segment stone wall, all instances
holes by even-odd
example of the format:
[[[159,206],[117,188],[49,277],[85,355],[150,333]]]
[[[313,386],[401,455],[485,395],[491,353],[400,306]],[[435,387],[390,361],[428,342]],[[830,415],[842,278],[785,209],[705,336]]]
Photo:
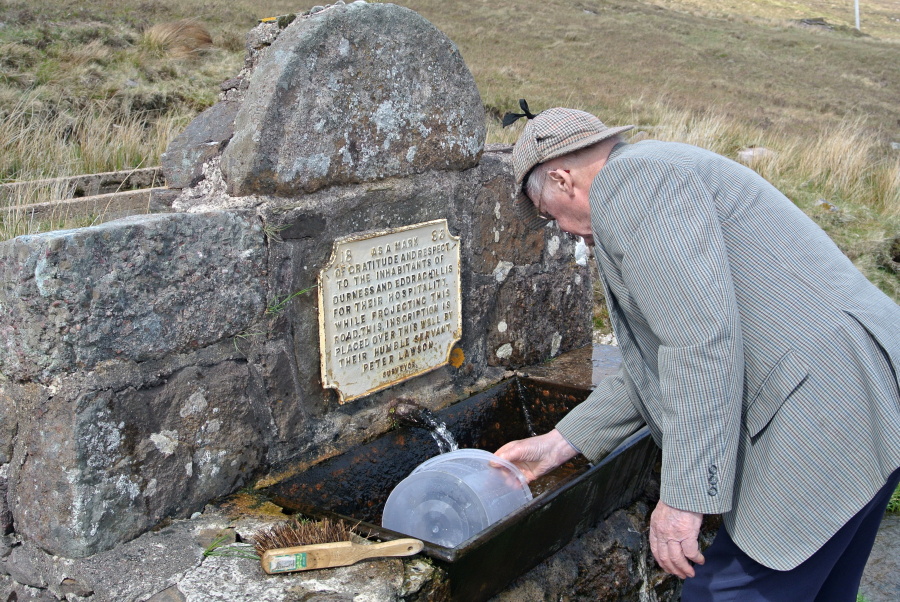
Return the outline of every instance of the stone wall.
[[[456,578],[466,578],[421,555],[405,558],[372,559],[347,567],[269,576],[262,571],[257,560],[241,557],[250,538],[261,530],[285,519],[279,507],[245,491],[210,504],[189,519],[174,520],[113,549],[84,558],[70,559],[49,555],[28,539],[0,552],[7,576],[0,574],[0,600],[30,600],[44,602],[61,599],[97,602],[204,602],[212,599],[233,602],[284,602],[290,600],[355,600],[362,592],[368,600],[380,602],[447,601],[460,598]],[[661,571],[652,558],[647,538],[650,514],[659,497],[659,462],[657,458],[642,494],[634,504],[617,510],[505,587],[490,602],[540,602],[559,599],[574,601],[621,600],[661,602],[678,600],[681,581]],[[552,362],[526,368],[530,376],[548,383],[563,382],[582,388],[616,372],[621,360],[617,349],[604,346],[567,352]],[[701,533],[701,545],[706,548],[720,523],[717,517],[707,517]],[[204,553],[215,540],[226,544],[217,556]],[[504,558],[495,558],[498,566],[509,561]]]
[[[574,243],[552,227],[538,233],[523,231],[510,209],[512,179],[508,148],[483,152],[484,113],[472,78],[453,43],[415,13],[393,5],[356,3],[259,26],[250,34],[246,69],[223,86],[222,102],[201,115],[169,148],[164,165],[173,212],[118,220],[96,227],[23,237],[0,244],[0,335],[0,530],[0,559],[21,543],[72,559],[97,554],[140,535],[166,519],[191,516],[209,500],[262,478],[269,483],[384,432],[390,426],[385,407],[396,395],[407,395],[436,410],[500,380],[509,369],[540,362],[590,341],[590,290],[587,269],[574,260]],[[317,295],[301,293],[278,310],[279,301],[313,286],[338,237],[435,220],[446,219],[453,234],[460,237],[463,331],[452,363],[344,405],[321,383]]]

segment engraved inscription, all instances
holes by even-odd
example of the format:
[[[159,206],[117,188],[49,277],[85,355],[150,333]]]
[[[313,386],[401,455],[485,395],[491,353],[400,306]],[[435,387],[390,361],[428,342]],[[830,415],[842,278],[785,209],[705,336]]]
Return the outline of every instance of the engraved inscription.
[[[332,261],[320,273],[319,280],[321,361],[324,386],[337,389],[343,402],[362,396],[446,364],[452,346],[461,336],[460,260],[459,239],[450,234],[445,219],[418,225],[360,236],[349,237],[336,241]]]

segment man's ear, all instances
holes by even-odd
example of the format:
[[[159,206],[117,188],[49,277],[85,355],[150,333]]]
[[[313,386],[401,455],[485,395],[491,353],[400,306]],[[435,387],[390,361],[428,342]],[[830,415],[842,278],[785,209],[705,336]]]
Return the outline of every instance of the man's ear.
[[[572,177],[570,171],[570,170],[560,168],[552,170],[548,174],[548,176],[551,180],[552,184],[562,190],[564,193],[569,194],[572,187]]]

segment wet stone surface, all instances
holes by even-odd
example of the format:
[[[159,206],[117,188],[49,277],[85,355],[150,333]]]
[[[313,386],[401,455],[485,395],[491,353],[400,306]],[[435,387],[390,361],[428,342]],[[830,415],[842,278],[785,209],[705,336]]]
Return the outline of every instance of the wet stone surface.
[[[616,346],[601,344],[592,344],[561,355],[541,365],[528,367],[522,371],[531,378],[564,383],[572,386],[589,387],[598,383],[618,370],[621,363],[621,354]]]

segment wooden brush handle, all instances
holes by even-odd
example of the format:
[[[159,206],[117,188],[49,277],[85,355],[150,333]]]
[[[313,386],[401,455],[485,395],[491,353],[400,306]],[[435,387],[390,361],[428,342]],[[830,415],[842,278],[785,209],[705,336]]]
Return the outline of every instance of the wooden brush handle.
[[[417,539],[408,538],[366,545],[352,544],[351,553],[348,553],[348,557],[354,557],[353,561],[347,564],[351,564],[360,560],[378,557],[394,557],[409,556],[420,552],[423,548],[423,542]]]
[[[382,557],[410,556],[423,550],[423,542],[416,539],[407,538],[367,545],[357,544],[349,542],[340,542],[299,546],[269,550],[261,556],[262,569],[269,574],[317,569],[351,565],[363,559]]]

